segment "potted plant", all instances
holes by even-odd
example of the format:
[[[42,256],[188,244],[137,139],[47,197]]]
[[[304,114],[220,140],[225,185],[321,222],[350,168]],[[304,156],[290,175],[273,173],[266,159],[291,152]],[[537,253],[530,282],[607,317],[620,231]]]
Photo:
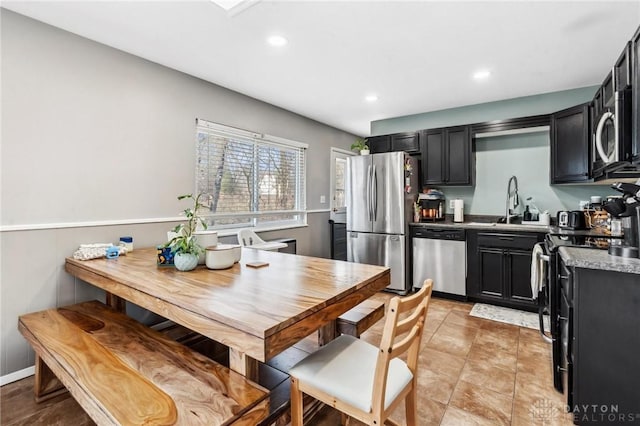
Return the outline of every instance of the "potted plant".
[[[184,214],[187,219],[187,223],[177,225],[172,231],[177,235],[169,241],[165,246],[171,248],[172,253],[174,253],[174,263],[176,268],[181,271],[188,271],[194,269],[198,263],[198,256],[204,250],[197,242],[195,234],[198,224],[201,224],[204,229],[207,230],[207,224],[204,220],[198,213],[201,208],[206,207],[205,201],[210,197],[208,194],[200,194],[195,197],[191,194],[177,196],[178,200],[191,199],[194,203],[192,208],[188,208],[184,210]]]
[[[362,138],[358,138],[351,146],[351,150],[358,151],[362,155],[366,155],[370,154],[369,147],[367,144],[367,139]]]

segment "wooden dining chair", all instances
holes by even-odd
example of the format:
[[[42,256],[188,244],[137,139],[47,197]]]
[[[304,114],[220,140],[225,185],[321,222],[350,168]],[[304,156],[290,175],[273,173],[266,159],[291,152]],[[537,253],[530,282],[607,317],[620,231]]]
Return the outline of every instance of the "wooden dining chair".
[[[292,426],[301,426],[303,422],[303,392],[343,412],[343,423],[346,416],[352,417],[368,425],[379,426],[385,424],[396,424],[387,418],[401,402],[405,400],[407,426],[417,425],[417,368],[420,344],[433,284],[432,279],[426,279],[420,291],[413,295],[402,298],[395,296],[390,302],[379,348],[349,335],[342,335],[296,364],[289,372],[291,379],[291,404]],[[398,357],[407,353],[406,362]]]

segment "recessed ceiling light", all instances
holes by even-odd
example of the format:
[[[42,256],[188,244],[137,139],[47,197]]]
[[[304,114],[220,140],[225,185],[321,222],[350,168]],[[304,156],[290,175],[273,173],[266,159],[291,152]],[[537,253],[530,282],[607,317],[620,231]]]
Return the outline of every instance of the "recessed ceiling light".
[[[378,100],[378,96],[374,94],[373,94],[365,96],[365,100],[368,102],[374,102]]]
[[[482,70],[478,71],[473,74],[473,78],[476,80],[482,80],[487,78],[491,75],[490,71],[486,70]]]
[[[285,45],[289,42],[286,38],[281,36],[276,35],[274,36],[270,36],[267,40],[268,43],[273,46],[280,47]]]

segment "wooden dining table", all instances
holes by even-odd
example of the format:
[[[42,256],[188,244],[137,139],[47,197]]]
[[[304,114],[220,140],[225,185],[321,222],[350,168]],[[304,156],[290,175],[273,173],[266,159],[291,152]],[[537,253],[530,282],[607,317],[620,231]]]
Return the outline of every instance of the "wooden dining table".
[[[66,258],[65,268],[68,273],[106,291],[107,304],[124,312],[126,300],[229,347],[230,368],[252,379],[257,379],[258,361],[265,362],[319,329],[325,340],[330,340],[335,333],[335,321],[337,317],[390,284],[390,268],[320,258],[243,248],[240,261],[228,269],[211,270],[202,265],[190,272],[181,272],[172,267],[158,266],[156,248],[138,249],[114,259],[79,260]],[[246,265],[255,262],[267,262],[267,266],[255,268]]]

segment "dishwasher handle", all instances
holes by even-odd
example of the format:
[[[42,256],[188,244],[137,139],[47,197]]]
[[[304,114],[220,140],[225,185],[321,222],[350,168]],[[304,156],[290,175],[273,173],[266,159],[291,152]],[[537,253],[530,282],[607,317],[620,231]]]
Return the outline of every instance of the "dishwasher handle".
[[[466,233],[464,229],[436,228],[423,228],[419,229],[414,229],[411,234],[413,238],[417,238],[438,239],[443,240],[462,241],[466,241]]]

